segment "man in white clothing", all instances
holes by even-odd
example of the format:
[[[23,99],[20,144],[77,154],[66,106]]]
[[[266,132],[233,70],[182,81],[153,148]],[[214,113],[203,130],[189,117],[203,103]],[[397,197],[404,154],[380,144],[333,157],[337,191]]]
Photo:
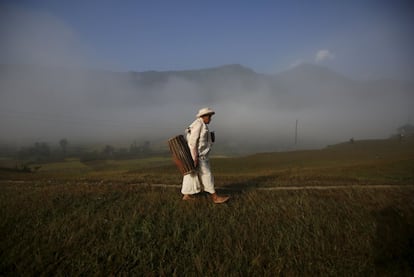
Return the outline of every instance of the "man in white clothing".
[[[214,203],[225,203],[230,198],[227,196],[218,196],[215,190],[214,183],[214,178],[211,172],[209,162],[209,158],[208,156],[214,141],[213,140],[212,135],[209,131],[207,124],[211,123],[211,119],[215,112],[209,108],[204,108],[199,110],[196,120],[186,129],[187,133],[186,139],[191,152],[195,167],[197,168],[197,172],[193,174],[188,174],[183,177],[182,189],[181,191],[183,195],[183,200],[188,200],[193,199],[193,194],[199,193],[202,189],[211,194]]]

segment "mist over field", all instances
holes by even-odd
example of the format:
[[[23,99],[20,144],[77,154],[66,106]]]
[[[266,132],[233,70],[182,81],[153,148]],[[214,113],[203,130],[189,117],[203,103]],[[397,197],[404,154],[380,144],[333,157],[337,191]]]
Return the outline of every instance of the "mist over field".
[[[127,143],[137,139],[163,141],[182,132],[194,119],[198,109],[208,106],[217,111],[209,129],[216,131],[219,144],[242,150],[246,148],[263,151],[283,150],[293,147],[295,135],[295,124],[298,119],[298,148],[319,147],[327,144],[355,139],[384,138],[396,132],[396,128],[413,120],[414,84],[411,80],[366,80],[348,77],[326,67],[310,63],[301,63],[276,74],[262,74],[242,65],[218,65],[212,68],[166,71],[127,72],[115,69],[95,69],[108,67],[103,60],[98,60],[70,28],[61,21],[47,14],[18,12],[10,13],[2,11],[0,23],[0,138],[1,142],[18,145],[36,141],[54,142],[66,137],[69,141],[108,142]]]
[[[1,126],[2,140],[20,142],[31,140],[51,141],[59,139],[122,142],[135,139],[165,139],[179,133],[193,120],[198,109],[204,106],[211,106],[217,113],[211,124],[211,129],[216,131],[219,139],[227,143],[264,146],[275,149],[292,145],[294,141],[295,123],[298,119],[298,133],[299,145],[308,146],[344,141],[352,137],[359,139],[386,137],[394,133],[396,128],[406,123],[412,115],[410,107],[414,102],[412,84],[394,81],[354,81],[335,74],[327,69],[311,65],[303,65],[275,76],[261,75],[241,66],[233,65],[197,71],[173,72],[117,73],[113,72],[30,66],[1,66]]]

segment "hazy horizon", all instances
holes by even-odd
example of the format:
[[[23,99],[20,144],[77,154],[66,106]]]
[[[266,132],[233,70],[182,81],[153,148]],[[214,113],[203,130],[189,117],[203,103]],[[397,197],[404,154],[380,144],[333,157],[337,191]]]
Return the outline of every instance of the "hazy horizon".
[[[220,67],[210,73],[200,73],[203,79],[191,78],[170,72],[166,76],[159,72],[147,79],[137,73],[115,73],[69,69],[54,70],[42,68],[21,66],[22,70],[3,70],[1,87],[2,95],[2,134],[1,141],[21,145],[37,141],[52,142],[64,138],[74,142],[127,143],[136,140],[164,141],[173,136],[181,133],[194,119],[198,109],[208,105],[218,112],[210,125],[210,129],[216,131],[220,142],[227,146],[253,149],[274,151],[294,147],[295,125],[298,119],[298,148],[311,148],[354,139],[386,138],[409,120],[412,95],[407,88],[398,88],[394,96],[386,87],[383,91],[372,91],[372,87],[363,87],[370,82],[353,81],[344,77],[348,83],[343,87],[337,86],[342,80],[329,79],[314,83],[314,77],[295,71],[299,66],[286,72],[288,76],[278,79],[279,75],[271,77],[254,73],[244,76],[239,71],[223,73]],[[315,74],[315,70],[326,69],[315,66],[309,73]],[[251,90],[245,89],[246,84]]]

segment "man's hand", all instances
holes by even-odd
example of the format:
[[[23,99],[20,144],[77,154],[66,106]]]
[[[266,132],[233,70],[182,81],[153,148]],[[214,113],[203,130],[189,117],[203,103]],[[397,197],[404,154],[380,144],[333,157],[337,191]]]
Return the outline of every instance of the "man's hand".
[[[192,158],[194,163],[195,168],[197,168],[199,162],[198,159],[198,154],[196,149],[194,148],[192,149],[190,149]]]

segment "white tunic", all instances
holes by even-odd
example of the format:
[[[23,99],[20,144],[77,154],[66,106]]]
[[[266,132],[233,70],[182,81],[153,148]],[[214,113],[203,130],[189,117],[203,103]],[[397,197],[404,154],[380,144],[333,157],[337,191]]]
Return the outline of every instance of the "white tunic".
[[[189,148],[190,148],[193,160],[197,157],[207,157],[211,149],[213,143],[212,142],[210,133],[207,124],[204,123],[202,118],[197,118],[188,128],[189,132],[187,134],[187,140]]]
[[[182,190],[180,191],[184,194],[194,194],[199,192],[202,190],[206,191],[210,193],[215,193],[214,183],[214,179],[211,172],[209,162],[208,155],[211,149],[213,143],[212,142],[210,133],[207,125],[203,122],[202,118],[198,118],[189,126],[186,138],[190,149],[193,160],[197,157],[199,158],[199,163],[197,171],[195,174],[188,174],[183,177]]]

